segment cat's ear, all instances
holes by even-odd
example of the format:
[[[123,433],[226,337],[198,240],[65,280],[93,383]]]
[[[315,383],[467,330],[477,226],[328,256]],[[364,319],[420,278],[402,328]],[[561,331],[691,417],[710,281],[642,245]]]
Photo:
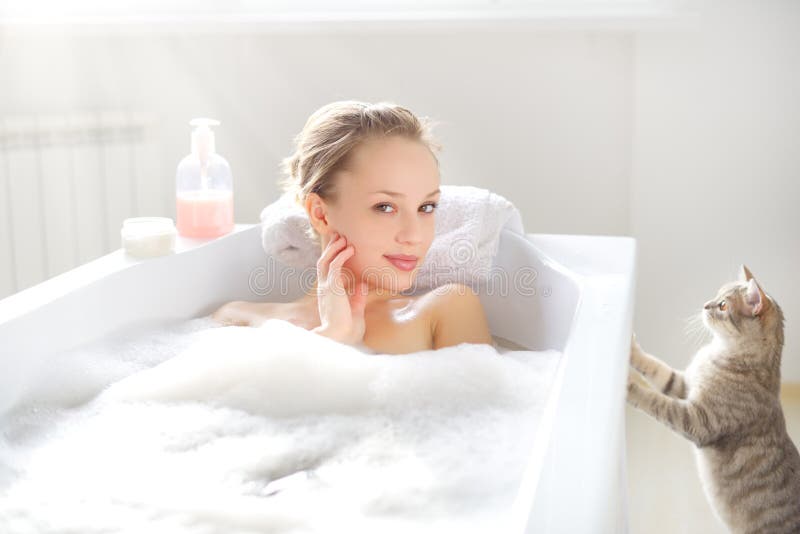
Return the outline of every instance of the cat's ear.
[[[743,264],[742,264],[740,268],[740,273],[739,280],[745,282],[746,282],[754,278],[752,274],[747,267]]]
[[[745,299],[748,309],[753,316],[758,316],[766,307],[768,303],[767,298],[763,291],[754,278],[750,278],[747,285],[747,289]]]

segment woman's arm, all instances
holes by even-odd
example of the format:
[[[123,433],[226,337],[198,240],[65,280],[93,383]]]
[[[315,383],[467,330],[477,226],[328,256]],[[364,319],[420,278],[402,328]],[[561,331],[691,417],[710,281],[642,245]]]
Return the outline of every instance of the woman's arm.
[[[258,304],[244,301],[233,301],[223,305],[212,314],[212,319],[225,325],[234,326],[254,326],[254,321],[257,317],[257,312],[255,308]]]
[[[462,343],[492,344],[492,339],[483,307],[479,297],[470,286],[454,283],[435,289],[440,294],[433,311],[432,322],[433,348],[437,349]]]

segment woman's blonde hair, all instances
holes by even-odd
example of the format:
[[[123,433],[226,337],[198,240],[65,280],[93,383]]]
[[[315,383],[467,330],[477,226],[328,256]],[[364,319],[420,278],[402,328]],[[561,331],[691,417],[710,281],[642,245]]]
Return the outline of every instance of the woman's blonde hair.
[[[389,102],[370,103],[349,100],[332,102],[320,108],[311,115],[302,130],[294,139],[296,147],[295,152],[282,160],[281,166],[285,176],[279,183],[284,191],[290,193],[299,205],[304,206],[306,197],[313,192],[328,201],[337,202],[333,175],[347,167],[350,154],[359,146],[366,141],[391,135],[396,135],[420,142],[427,146],[438,163],[435,152],[441,151],[441,146],[433,139],[432,130],[434,123],[427,117],[417,117],[408,109]],[[310,238],[318,238],[312,226]]]

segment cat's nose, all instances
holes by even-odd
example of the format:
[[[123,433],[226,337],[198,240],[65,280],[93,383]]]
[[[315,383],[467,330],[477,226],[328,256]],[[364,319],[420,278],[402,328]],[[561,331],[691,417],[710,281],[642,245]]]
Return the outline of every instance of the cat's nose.
[[[705,309],[707,310],[712,308],[713,306],[713,301],[709,301],[705,303],[704,308]]]

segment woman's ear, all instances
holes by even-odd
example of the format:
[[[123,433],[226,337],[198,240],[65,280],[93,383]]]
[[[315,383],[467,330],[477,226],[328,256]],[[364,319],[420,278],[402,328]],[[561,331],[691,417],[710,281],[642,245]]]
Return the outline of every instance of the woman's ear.
[[[311,225],[319,235],[327,235],[329,232],[328,207],[324,200],[316,193],[309,193],[306,198],[305,203],[305,209]]]

